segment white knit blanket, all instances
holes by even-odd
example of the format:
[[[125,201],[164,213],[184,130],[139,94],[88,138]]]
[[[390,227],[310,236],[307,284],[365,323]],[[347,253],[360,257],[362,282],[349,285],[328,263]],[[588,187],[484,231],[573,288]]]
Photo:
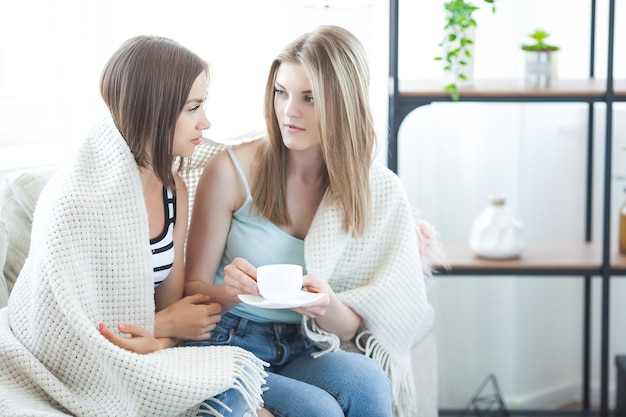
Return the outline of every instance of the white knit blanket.
[[[338,205],[322,205],[313,221],[305,242],[305,260],[308,273],[328,278],[329,283],[340,299],[361,316],[364,322],[364,328],[354,341],[360,350],[381,364],[391,378],[394,397],[394,412],[396,416],[415,417],[415,394],[410,350],[430,329],[432,322],[432,307],[428,302],[416,231],[416,220],[398,177],[380,164],[374,164],[370,176],[372,195],[372,209],[369,228],[363,237],[357,239],[351,238],[342,231],[343,215]],[[325,351],[339,349],[339,339],[319,329],[311,319],[302,318],[306,335]]]
[[[236,347],[191,347],[166,349],[142,356],[116,347],[97,331],[98,322],[103,322],[113,329],[120,322],[138,324],[152,331],[154,324],[154,308],[152,269],[148,222],[139,174],[133,157],[112,121],[107,120],[95,128],[81,147],[72,166],[53,177],[42,193],[36,209],[29,256],[11,294],[8,306],[0,311],[0,414],[14,416],[72,415],[79,416],[165,416],[194,415],[202,402],[230,388],[239,390],[254,410],[261,404],[261,387],[265,374],[262,363],[251,354]],[[212,409],[213,400],[205,404]]]

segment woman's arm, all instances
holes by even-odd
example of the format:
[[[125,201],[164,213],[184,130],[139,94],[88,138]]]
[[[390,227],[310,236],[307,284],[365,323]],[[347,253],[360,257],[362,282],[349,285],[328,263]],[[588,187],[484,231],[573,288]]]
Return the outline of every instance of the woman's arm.
[[[306,275],[303,279],[303,286],[308,292],[321,293],[325,294],[322,298],[310,304],[293,310],[308,317],[314,318],[318,326],[327,332],[336,334],[343,342],[353,339],[362,321],[361,317],[337,297],[335,293],[325,280],[319,277],[312,275]]]
[[[188,193],[187,188],[183,180],[177,175],[175,175],[176,191],[176,216],[173,234],[174,254],[174,259],[173,266],[167,277],[155,290],[155,303],[156,311],[160,312],[179,300],[183,297],[184,283],[184,246],[187,232],[188,214]]]
[[[173,267],[165,280],[155,289],[155,299],[156,311],[154,335],[157,338],[165,338],[202,340],[209,337],[216,324],[221,318],[221,307],[218,303],[210,302],[210,297],[203,294],[197,294],[183,298],[184,282],[184,246],[187,233],[188,217],[188,192],[185,184],[179,176],[175,175],[177,191],[176,202],[176,222],[174,228],[174,239],[175,256]]]
[[[162,349],[175,346],[177,341],[171,338],[157,338],[143,327],[119,323],[117,327],[120,332],[132,336],[129,338],[125,338],[116,334],[106,327],[105,323],[99,323],[98,329],[102,335],[112,343],[121,348],[140,354],[150,353]]]
[[[237,297],[237,292],[227,288],[224,284],[215,285],[214,280],[225,248],[233,213],[245,202],[246,196],[245,188],[231,159],[226,151],[222,151],[210,159],[205,167],[197,187],[191,223],[187,245],[185,280],[185,294],[192,294],[201,293],[210,295],[212,300],[220,303],[225,312],[241,301]],[[237,156],[242,166],[247,169],[258,144],[253,142],[236,147]],[[252,287],[256,282],[250,277],[244,276],[248,283],[249,293],[258,293]]]

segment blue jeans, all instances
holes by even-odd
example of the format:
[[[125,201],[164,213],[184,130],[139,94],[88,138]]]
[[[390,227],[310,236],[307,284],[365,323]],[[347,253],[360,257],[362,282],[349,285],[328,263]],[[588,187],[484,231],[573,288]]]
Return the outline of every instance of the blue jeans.
[[[252,411],[239,391],[233,388],[228,390],[215,397],[216,400],[228,406],[231,411],[230,411],[225,407],[212,399],[206,401],[210,407],[225,417],[253,417]],[[200,405],[200,410],[196,416],[199,417],[206,417],[215,415],[209,413],[209,408],[204,404]]]
[[[230,389],[215,397],[215,399],[229,407],[232,411],[228,411],[223,405],[211,400],[207,400],[207,403],[216,411],[225,417],[252,417],[253,414],[241,393],[235,389]],[[205,404],[202,404],[196,417],[205,417],[212,416],[215,414],[209,414],[209,410]]]
[[[317,350],[312,343],[300,334],[300,325],[279,323],[257,323],[226,312],[209,339],[202,341],[184,341],[181,345],[188,346],[233,345],[238,346],[251,352],[261,359],[269,363],[267,382],[268,389],[264,394],[264,407],[273,413],[275,417],[305,417],[310,416],[339,417],[392,417],[392,402],[391,385],[389,379],[383,370],[374,360],[361,354],[348,352],[330,352],[316,359],[310,355]]]

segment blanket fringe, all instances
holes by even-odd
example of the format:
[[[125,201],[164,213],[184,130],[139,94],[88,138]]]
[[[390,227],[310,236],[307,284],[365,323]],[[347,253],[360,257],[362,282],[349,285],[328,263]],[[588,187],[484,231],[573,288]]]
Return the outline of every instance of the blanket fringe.
[[[355,342],[358,349],[365,355],[376,361],[383,369],[391,380],[394,405],[394,417],[413,417],[417,409],[415,395],[415,384],[411,370],[413,366],[408,366],[400,367],[392,361],[389,353],[374,336],[368,329],[356,335]]]
[[[415,385],[412,373],[412,366],[399,366],[392,361],[389,353],[373,335],[368,329],[356,335],[355,344],[358,350],[378,363],[383,369],[391,380],[394,412],[394,417],[414,417],[417,408]],[[319,328],[313,319],[303,316],[302,323],[302,333],[308,338],[321,350],[311,355],[317,358],[329,352],[340,350],[340,341],[338,337]]]
[[[342,350],[340,348],[340,340],[338,336],[328,332],[318,327],[314,319],[302,315],[302,320],[301,331],[305,337],[309,339],[320,350],[312,354],[312,357],[317,358],[329,352]]]
[[[242,350],[234,356],[235,366],[237,370],[234,386],[243,396],[248,406],[254,411],[256,417],[256,410],[263,407],[263,403],[262,395],[263,391],[262,385],[266,383],[265,379],[268,375],[263,368],[270,365],[267,363],[259,360],[257,357],[246,351]]]
[[[232,412],[232,409],[227,405],[221,401],[220,401],[215,398],[210,398],[202,403],[200,406],[199,411],[201,414],[206,415],[217,417],[223,417],[223,415],[218,412],[210,403],[215,403],[222,407],[224,407],[228,412]]]

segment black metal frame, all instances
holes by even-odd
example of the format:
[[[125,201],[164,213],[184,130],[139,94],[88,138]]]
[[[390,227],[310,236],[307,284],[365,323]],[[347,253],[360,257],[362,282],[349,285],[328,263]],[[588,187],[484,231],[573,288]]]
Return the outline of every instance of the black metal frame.
[[[576,102],[588,103],[587,158],[585,225],[585,241],[589,243],[592,239],[593,153],[594,103],[606,103],[604,174],[604,182],[602,252],[602,267],[599,273],[602,282],[601,307],[601,346],[600,417],[609,416],[608,401],[609,358],[609,294],[611,273],[610,258],[611,203],[612,143],[613,104],[616,100],[613,83],[613,65],[615,18],[615,0],[609,0],[608,56],[606,93],[603,97],[582,94],[568,97],[546,96],[504,97],[500,95],[465,98],[462,93],[459,101],[476,102]],[[430,97],[422,96],[418,97],[400,96],[398,88],[399,0],[390,0],[389,39],[389,112],[388,167],[396,173],[398,169],[398,132],[403,121],[409,113],[421,106],[428,105],[434,102],[451,102],[449,97],[436,96]],[[582,275],[584,280],[584,293],[583,376],[583,401],[581,415],[594,415],[599,414],[590,410],[591,304],[591,279],[599,271],[572,268],[565,270],[536,270],[528,271],[523,269],[517,271],[505,270],[505,275],[562,275]],[[590,0],[591,7],[590,54],[589,77],[595,78],[595,60],[596,0]],[[458,270],[442,272],[449,275],[500,275],[504,272],[492,269],[484,270]],[[564,414],[555,410],[512,410],[511,415],[519,415]],[[458,414],[458,410],[440,410],[441,415]]]

